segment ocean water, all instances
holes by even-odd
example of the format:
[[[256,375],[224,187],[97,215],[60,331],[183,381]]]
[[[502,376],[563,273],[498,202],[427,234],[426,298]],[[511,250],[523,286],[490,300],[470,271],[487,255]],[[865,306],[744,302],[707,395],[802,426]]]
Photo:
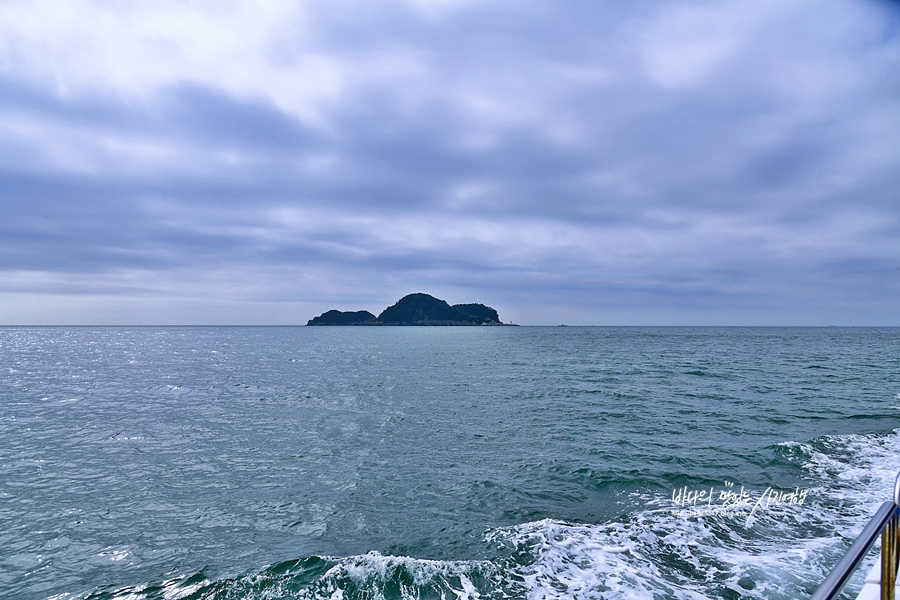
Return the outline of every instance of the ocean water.
[[[881,502],[889,498],[900,459],[900,328],[521,328],[77,327],[0,329],[0,597],[96,599],[191,598],[388,598],[801,598],[810,595]]]

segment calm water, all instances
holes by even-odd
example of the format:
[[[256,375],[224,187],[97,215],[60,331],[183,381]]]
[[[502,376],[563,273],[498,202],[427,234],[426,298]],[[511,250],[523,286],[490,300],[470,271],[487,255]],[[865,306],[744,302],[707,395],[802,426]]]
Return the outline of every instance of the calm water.
[[[900,329],[688,328],[0,328],[0,598],[131,598],[797,598],[810,594],[880,502],[888,498],[900,458]],[[722,492],[743,487],[748,498],[727,510],[679,512],[672,491],[713,489],[716,500],[705,508],[723,507]],[[767,488],[795,494],[795,502],[757,504]]]

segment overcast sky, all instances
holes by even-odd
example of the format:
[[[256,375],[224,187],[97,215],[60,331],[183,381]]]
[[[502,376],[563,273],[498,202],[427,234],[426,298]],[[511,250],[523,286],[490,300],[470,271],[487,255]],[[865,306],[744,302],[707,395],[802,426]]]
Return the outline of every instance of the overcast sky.
[[[900,325],[900,3],[874,0],[584,1],[562,2],[447,0],[289,2],[250,0],[119,2],[80,0],[5,0],[0,3],[0,324],[301,324],[330,308],[379,312],[407,293],[427,292],[453,303],[482,302],[498,308],[502,320],[526,324],[669,324]]]

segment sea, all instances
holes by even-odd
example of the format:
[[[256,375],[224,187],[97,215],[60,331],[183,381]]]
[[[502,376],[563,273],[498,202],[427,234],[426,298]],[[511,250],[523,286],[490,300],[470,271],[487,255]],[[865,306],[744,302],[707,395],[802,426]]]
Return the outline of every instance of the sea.
[[[792,599],[809,597],[881,503],[890,499],[900,464],[900,328],[545,327],[2,327],[0,336],[0,598],[31,599],[373,599]],[[865,575],[859,572],[843,596],[853,598]]]

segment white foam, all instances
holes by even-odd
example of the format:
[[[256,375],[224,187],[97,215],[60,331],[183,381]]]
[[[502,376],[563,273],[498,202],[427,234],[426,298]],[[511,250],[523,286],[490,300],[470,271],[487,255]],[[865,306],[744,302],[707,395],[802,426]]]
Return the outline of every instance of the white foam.
[[[450,593],[458,600],[477,600],[482,596],[469,577],[474,573],[491,576],[496,569],[489,561],[441,561],[382,555],[377,552],[370,552],[364,555],[337,559],[338,563],[325,574],[316,589],[309,589],[301,598],[343,598],[348,584],[354,588],[367,590],[367,596],[377,600],[385,599],[384,591],[390,584],[398,586],[401,598],[413,600],[420,597],[421,588],[429,587],[440,592],[443,599]],[[412,578],[411,585],[406,583],[404,575]]]
[[[806,596],[823,578],[866,523],[880,503],[889,499],[900,463],[900,429],[892,434],[831,436],[811,443],[784,443],[808,474],[811,485],[806,504],[781,506],[756,512],[750,520],[729,513],[680,515],[660,499],[646,498],[649,508],[635,512],[624,521],[595,525],[545,520],[496,531],[491,535],[528,550],[535,561],[515,568],[527,588],[527,597],[533,600],[557,598],[666,598],[691,599],[721,597],[724,590],[732,590],[742,597],[793,598]]]

